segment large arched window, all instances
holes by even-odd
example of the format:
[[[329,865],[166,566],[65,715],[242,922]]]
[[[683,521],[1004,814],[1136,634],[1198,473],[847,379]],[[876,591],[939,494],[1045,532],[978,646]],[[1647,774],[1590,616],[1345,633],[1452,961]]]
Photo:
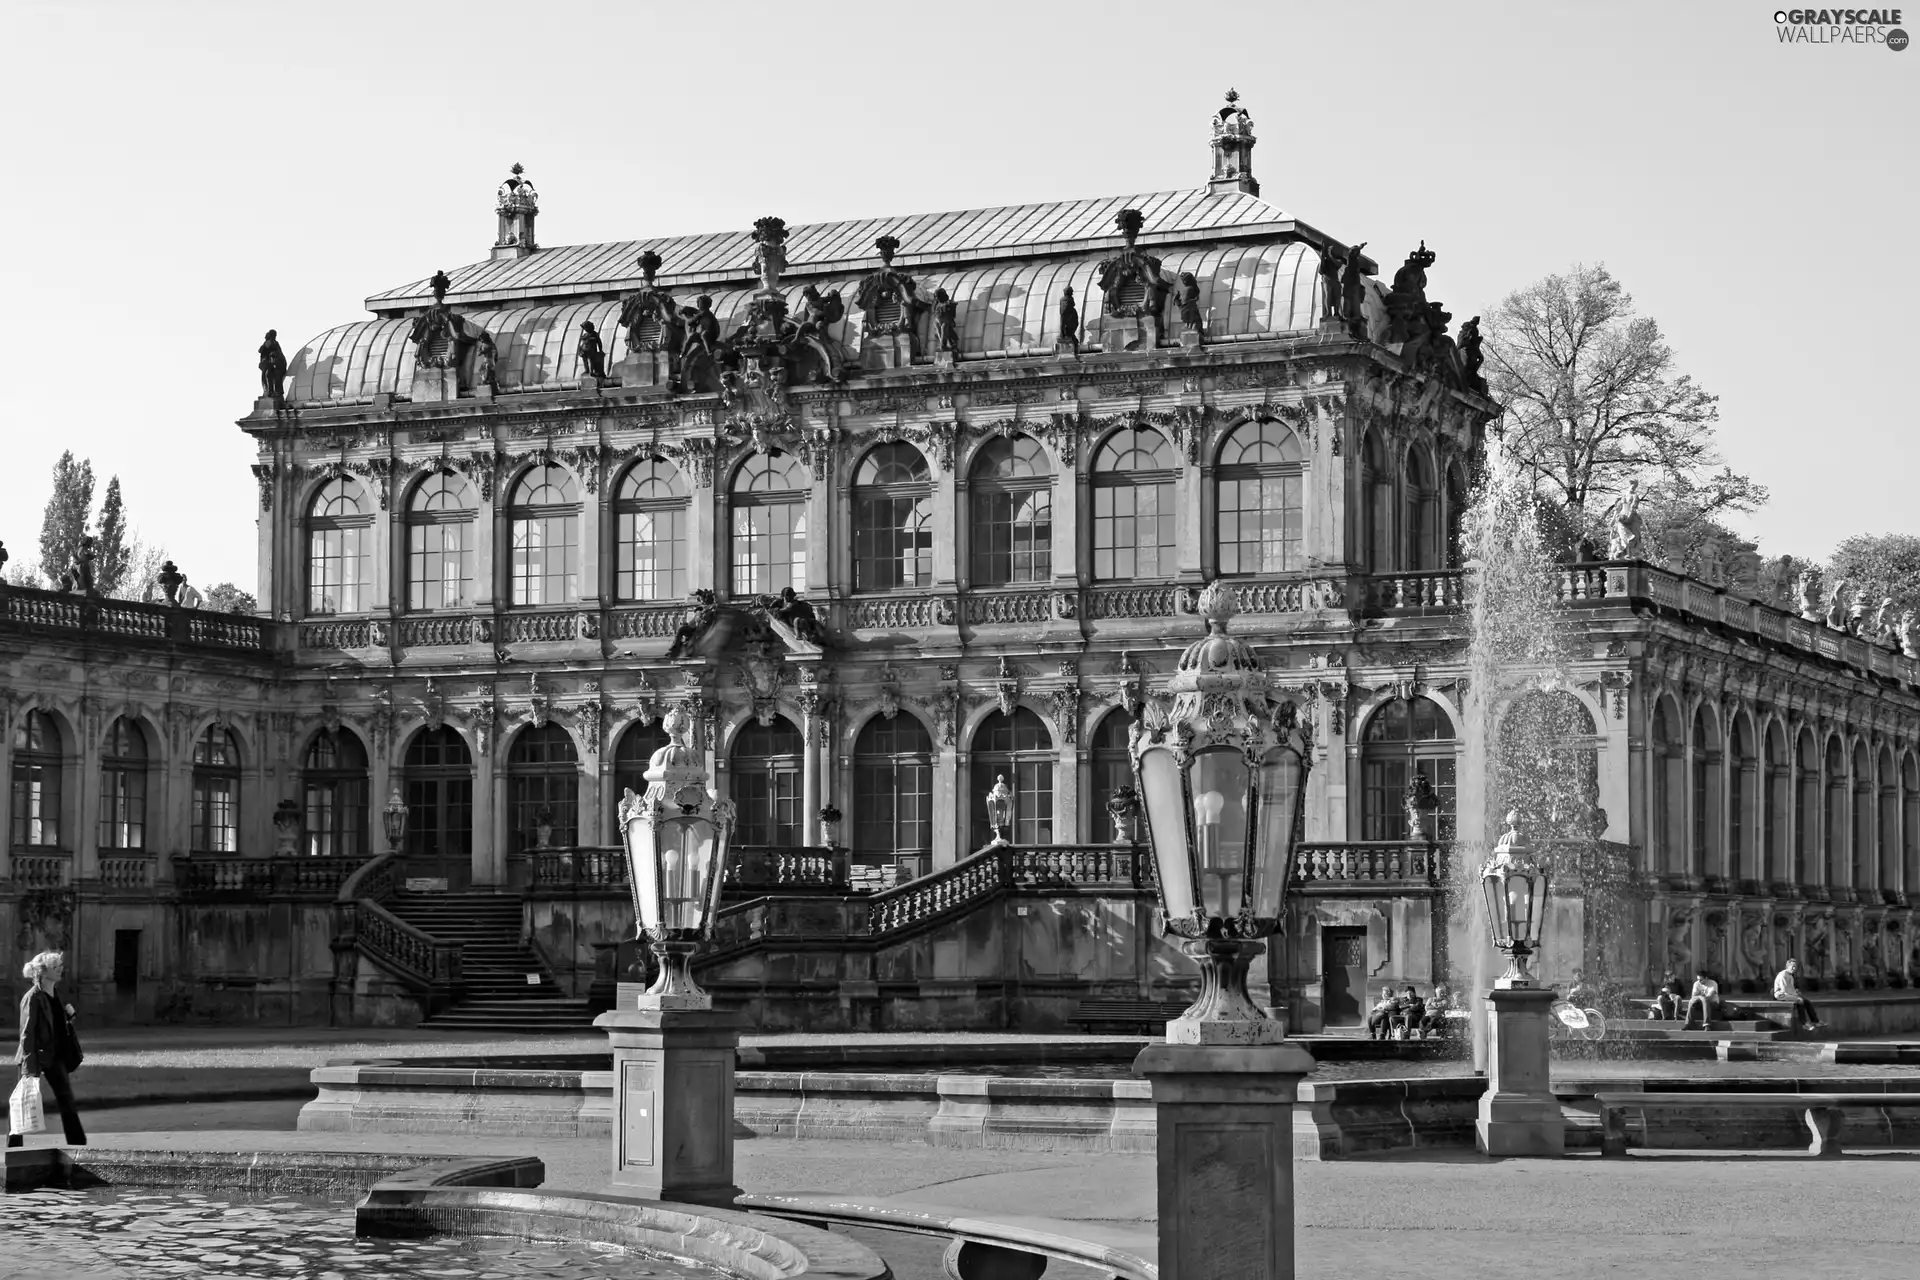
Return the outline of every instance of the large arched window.
[[[992,438],[978,451],[970,469],[970,584],[976,586],[1043,582],[1051,579],[1051,514],[1052,476],[1046,453],[1036,441],[1024,435]]]
[[[1364,435],[1360,463],[1360,482],[1362,561],[1368,572],[1379,573],[1392,569],[1392,533],[1393,481],[1385,451],[1376,432],[1369,431]]]
[[[800,592],[805,586],[808,539],[807,505],[811,482],[799,458],[779,450],[751,455],[735,473],[730,490],[731,534],[731,591],[736,597],[778,593],[789,586]]]
[[[471,872],[474,777],[472,755],[463,737],[450,726],[418,732],[408,747],[404,762],[405,796],[409,817],[405,838],[405,851],[410,875],[448,879],[450,884],[464,884]]]
[[[307,853],[314,857],[358,857],[367,853],[368,787],[368,764],[366,751],[357,737],[345,729],[318,732],[310,744],[304,761],[303,782]]]
[[[1396,698],[1382,705],[1368,721],[1362,740],[1361,763],[1362,784],[1361,837],[1363,841],[1403,841],[1409,839],[1406,800],[1407,789],[1415,772],[1425,776],[1440,802],[1436,814],[1436,838],[1444,842],[1455,838],[1456,753],[1452,725],[1445,711],[1429,697]]]
[[[514,605],[536,606],[572,603],[580,599],[581,547],[581,499],[578,484],[567,469],[549,462],[529,469],[514,488],[509,508],[511,547],[511,600]]]
[[[139,727],[127,717],[118,717],[109,727],[101,748],[100,780],[101,784],[97,845],[102,849],[143,850],[146,814],[148,750],[144,735]]]
[[[1901,767],[1901,832],[1904,889],[1910,897],[1920,890],[1920,764],[1910,755],[1903,760]]]
[[[1217,549],[1221,575],[1291,572],[1303,569],[1303,496],[1305,451],[1297,435],[1281,422],[1244,422],[1228,436],[1220,451],[1217,475]]]
[[[689,532],[689,491],[680,469],[661,457],[650,456],[639,459],[624,475],[614,501],[616,524],[616,597],[621,600],[679,600],[688,594]]]
[[[1849,844],[1850,884],[1859,889],[1865,889],[1877,896],[1878,885],[1872,838],[1874,799],[1870,756],[1864,743],[1856,743],[1853,756],[1852,791],[1852,830]]]
[[[1057,751],[1047,727],[1033,711],[1017,706],[1011,716],[996,712],[987,717],[973,734],[971,756],[973,848],[984,847],[992,838],[992,826],[987,822],[986,795],[997,779],[1004,777],[1013,796],[1012,831],[1005,833],[1017,844],[1052,844],[1055,840],[1053,781]]]
[[[1678,874],[1682,872],[1686,835],[1682,822],[1681,802],[1683,797],[1685,752],[1684,741],[1675,722],[1675,711],[1669,698],[1661,697],[1656,701],[1648,752],[1651,775],[1651,832],[1657,852],[1652,869],[1658,873]]]
[[[1905,889],[1900,872],[1898,839],[1899,833],[1899,799],[1898,778],[1891,749],[1883,746],[1879,754],[1877,764],[1875,855],[1879,871],[1878,885],[1884,895]]]
[[[1440,499],[1435,472],[1423,448],[1416,446],[1407,451],[1403,486],[1404,510],[1405,568],[1409,570],[1427,570],[1440,568]]]
[[[567,847],[578,843],[578,756],[572,740],[561,726],[551,723],[524,729],[513,742],[507,763],[509,819],[515,852],[541,847]]]
[[[924,860],[931,853],[933,756],[931,738],[918,718],[898,711],[890,718],[876,715],[861,729],[854,748],[854,790],[853,853],[867,863],[883,863],[897,854],[920,856]]]
[[[775,715],[767,726],[751,721],[738,730],[731,752],[732,799],[736,807],[736,825],[733,838],[735,844],[795,848],[802,846],[804,831],[802,782],[804,743],[799,730],[784,716]]]
[[[1446,468],[1446,543],[1447,567],[1460,568],[1466,560],[1463,538],[1464,518],[1469,502],[1469,493],[1465,473],[1457,463],[1449,463]]]
[[[1816,868],[1815,856],[1820,842],[1820,774],[1818,750],[1810,729],[1803,729],[1796,752],[1795,767],[1794,879],[1797,884],[1809,884]]]
[[[59,846],[62,791],[63,743],[58,727],[47,713],[35,709],[15,717],[11,748],[11,844],[17,848]]]
[[[1092,474],[1094,579],[1099,581],[1166,578],[1177,573],[1177,536],[1175,516],[1175,484],[1178,474],[1175,453],[1163,434],[1149,428],[1124,428],[1110,435],[1095,455]]]
[[[361,484],[344,475],[325,482],[313,499],[308,510],[308,613],[319,615],[364,612],[371,604],[371,553],[372,521]]]
[[[644,795],[648,784],[644,776],[655,752],[669,744],[669,739],[657,718],[647,725],[633,724],[621,734],[615,749],[611,802],[615,812],[627,789],[638,795]]]
[[[457,474],[437,471],[424,479],[410,493],[407,512],[408,608],[415,611],[462,608],[472,604],[476,541],[477,502],[472,484]]]
[[[1689,875],[1717,875],[1719,866],[1718,851],[1720,782],[1723,763],[1719,738],[1712,721],[1703,708],[1697,708],[1692,726],[1690,791],[1692,814]]]
[[[241,755],[233,733],[211,723],[195,740],[192,763],[191,848],[194,853],[232,854],[238,852],[238,833],[240,825],[240,777]]]
[[[1762,815],[1762,855],[1766,862],[1759,875],[1771,881],[1785,883],[1795,874],[1790,864],[1787,835],[1790,828],[1792,775],[1784,733],[1778,723],[1771,723],[1766,730],[1765,800]]]
[[[1823,860],[1823,883],[1830,886],[1838,885],[1840,871],[1846,864],[1847,837],[1846,804],[1848,785],[1845,754],[1838,735],[1828,737],[1825,760],[1825,814]]]
[[[1113,709],[1100,720],[1090,741],[1090,758],[1092,774],[1092,819],[1093,839],[1108,843],[1119,839],[1108,803],[1120,788],[1134,786],[1129,749],[1129,732],[1134,718],[1123,709]]]
[[[1757,859],[1751,846],[1753,826],[1749,810],[1753,802],[1758,767],[1752,745],[1752,738],[1747,717],[1743,714],[1732,718],[1729,735],[1729,750],[1726,774],[1729,819],[1727,837],[1727,875],[1733,881],[1764,875],[1764,868],[1756,872]]]
[[[929,469],[920,452],[904,442],[879,445],[866,454],[856,470],[854,480],[854,590],[875,591],[928,586],[932,581],[932,489]]]

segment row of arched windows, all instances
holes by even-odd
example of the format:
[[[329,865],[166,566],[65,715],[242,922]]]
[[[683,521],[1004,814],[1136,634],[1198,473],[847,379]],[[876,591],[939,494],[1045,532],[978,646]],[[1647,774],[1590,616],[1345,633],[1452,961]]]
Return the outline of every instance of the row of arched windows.
[[[1215,476],[1215,542],[1219,574],[1230,576],[1304,571],[1307,450],[1289,426],[1270,421],[1242,423],[1222,441]],[[1116,430],[1095,450],[1091,476],[1092,575],[1098,581],[1164,579],[1177,572],[1175,500],[1179,463],[1169,438],[1151,427]],[[990,438],[974,455],[967,473],[967,566],[970,582],[981,587],[1052,580],[1054,475],[1047,452],[1032,436]],[[861,457],[854,471],[851,518],[853,590],[869,592],[924,588],[933,580],[933,482],[928,463],[911,443],[880,443]],[[728,584],[734,595],[771,594],[805,585],[811,478],[797,456],[776,450],[749,455],[728,482]],[[679,600],[689,591],[691,491],[680,469],[664,457],[649,454],[624,471],[612,496],[614,593],[622,601]],[[503,585],[512,606],[571,604],[582,597],[583,500],[579,483],[565,467],[548,461],[522,473],[507,495],[505,532],[510,554]],[[404,504],[406,604],[413,611],[465,608],[475,600],[478,494],[467,479],[450,471],[431,474],[412,487]],[[1455,538],[1440,528],[1441,494],[1433,464],[1417,446],[1408,451],[1398,472],[1404,511],[1394,516],[1395,472],[1377,435],[1367,434],[1361,459],[1362,561],[1371,570],[1442,568]],[[342,475],[324,482],[307,507],[309,614],[356,613],[372,607],[372,509],[361,482]],[[1449,468],[1449,520],[1465,505],[1464,477]]]
[[[10,845],[24,849],[63,846],[62,803],[66,748],[60,728],[47,712],[31,709],[15,721],[11,745]],[[100,750],[97,843],[102,850],[142,851],[148,846],[148,744],[145,730],[133,720],[121,716],[109,726]],[[240,755],[232,733],[210,724],[195,741],[192,759],[190,827],[194,852],[229,853],[238,852]]]

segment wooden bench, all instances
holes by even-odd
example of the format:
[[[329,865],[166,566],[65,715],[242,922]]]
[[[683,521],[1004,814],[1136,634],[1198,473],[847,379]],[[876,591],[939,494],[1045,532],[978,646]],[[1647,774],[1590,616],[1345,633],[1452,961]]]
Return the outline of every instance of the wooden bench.
[[[1623,1156],[1627,1153],[1626,1112],[1637,1109],[1730,1107],[1790,1109],[1802,1112],[1811,1134],[1808,1153],[1822,1158],[1842,1155],[1843,1107],[1920,1106],[1920,1093],[1844,1093],[1676,1092],[1669,1093],[1603,1092],[1594,1095],[1602,1123],[1602,1156]]]
[[[1167,1022],[1177,1017],[1189,1007],[1190,1002],[1116,999],[1089,999],[1078,1002],[1067,1021],[1091,1033],[1098,1031],[1116,1033],[1123,1030],[1151,1035],[1163,1032]]]

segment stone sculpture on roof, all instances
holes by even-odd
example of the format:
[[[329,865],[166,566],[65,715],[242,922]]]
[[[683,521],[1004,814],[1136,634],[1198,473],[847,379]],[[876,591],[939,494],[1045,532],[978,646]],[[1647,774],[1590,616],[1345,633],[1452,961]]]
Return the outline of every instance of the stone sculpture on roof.
[[[1485,396],[1488,392],[1488,386],[1481,372],[1484,362],[1482,347],[1483,340],[1480,330],[1480,317],[1476,315],[1463,324],[1459,337],[1459,346],[1461,369],[1461,380],[1466,390]]]
[[[1608,555],[1611,561],[1645,559],[1645,546],[1643,534],[1644,517],[1639,512],[1642,496],[1636,479],[1629,483],[1627,491],[1608,513],[1610,524]]]
[[[454,368],[458,363],[461,329],[458,319],[444,301],[451,281],[444,271],[436,271],[430,282],[434,300],[433,305],[415,318],[409,336],[415,347],[415,367],[438,369]]]
[[[932,330],[932,346],[937,360],[944,355],[956,361],[960,358],[960,342],[957,320],[957,305],[950,297],[946,289],[936,287],[931,304]]]
[[[881,267],[862,279],[854,300],[863,314],[862,360],[867,368],[893,368],[908,364],[920,355],[919,321],[929,304],[919,296],[914,278],[891,265],[900,243],[893,235],[883,235],[874,244],[881,258]]]
[[[576,361],[584,376],[597,381],[606,377],[604,345],[592,321],[581,321]]]
[[[261,379],[261,398],[270,400],[276,408],[283,405],[284,381],[288,368],[287,360],[277,338],[277,330],[266,330],[264,341],[258,349],[258,363]]]
[[[615,366],[623,386],[671,386],[678,380],[680,359],[685,340],[681,311],[670,291],[655,284],[655,276],[663,260],[658,253],[648,249],[636,259],[644,280],[642,288],[625,296],[617,323],[625,334],[625,357]]]
[[[1361,242],[1347,249],[1341,281],[1341,304],[1339,314],[1348,326],[1348,331],[1353,338],[1364,341],[1369,337],[1364,309],[1366,262],[1362,252],[1367,242]]]
[[[1125,243],[1122,253],[1099,264],[1097,282],[1104,296],[1108,349],[1139,350],[1164,345],[1165,310],[1172,283],[1163,272],[1160,260],[1138,247],[1136,241],[1145,221],[1139,210],[1128,208],[1116,215],[1116,226]]]
[[[1064,285],[1058,303],[1058,345],[1063,348],[1070,347],[1076,358],[1080,353],[1081,337],[1080,320],[1072,286]]]
[[[1193,345],[1205,345],[1204,319],[1200,304],[1200,290],[1194,273],[1184,271],[1179,274],[1175,297],[1181,323],[1183,345],[1191,335]]]
[[[1385,343],[1396,346],[1406,343],[1414,337],[1416,330],[1424,324],[1427,302],[1425,291],[1427,282],[1426,270],[1436,259],[1435,253],[1427,248],[1422,240],[1418,249],[1410,253],[1402,267],[1396,272],[1386,302],[1388,325]]]

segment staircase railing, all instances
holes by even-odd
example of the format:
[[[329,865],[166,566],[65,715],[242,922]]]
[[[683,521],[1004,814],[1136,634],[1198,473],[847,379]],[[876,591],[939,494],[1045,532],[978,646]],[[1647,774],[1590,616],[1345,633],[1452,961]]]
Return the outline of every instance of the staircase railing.
[[[440,940],[394,915],[383,903],[393,900],[397,855],[388,852],[369,860],[346,878],[334,903],[332,948],[337,954],[355,953],[374,963],[423,997],[429,1015],[457,1000],[462,981],[461,947]]]

